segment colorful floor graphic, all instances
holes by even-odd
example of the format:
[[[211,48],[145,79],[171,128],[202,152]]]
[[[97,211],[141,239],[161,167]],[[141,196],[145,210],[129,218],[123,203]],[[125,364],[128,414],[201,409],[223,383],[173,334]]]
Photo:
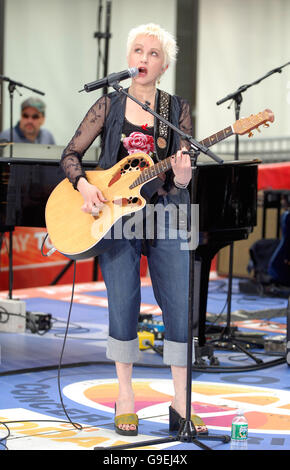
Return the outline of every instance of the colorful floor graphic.
[[[0,448],[14,450],[91,450],[97,447],[109,448],[126,443],[141,442],[144,449],[146,441],[168,436],[168,410],[173,394],[169,368],[163,367],[162,358],[152,350],[142,351],[141,362],[134,368],[134,387],[137,411],[140,421],[138,437],[125,437],[115,434],[113,425],[114,405],[117,394],[117,385],[114,366],[105,357],[107,326],[106,294],[102,282],[76,285],[72,321],[72,328],[68,336],[63,363],[72,365],[61,369],[60,384],[64,406],[71,420],[82,425],[82,430],[76,429],[68,420],[63,410],[60,399],[56,364],[61,349],[72,286],[48,287],[15,291],[17,298],[25,299],[28,309],[48,311],[57,319],[50,331],[42,336],[27,331],[21,334],[0,333],[1,357],[0,381],[1,393],[0,422],[6,422],[11,434],[5,442],[6,429],[0,426]],[[193,371],[192,400],[196,412],[202,417],[208,427],[210,435],[229,435],[232,419],[238,409],[243,408],[249,424],[248,450],[290,451],[290,369],[286,362],[274,367],[243,371],[214,373]],[[239,327],[257,330],[275,334],[285,334],[285,319],[280,317],[264,320],[258,319],[239,323]],[[150,281],[144,280],[142,285],[143,311],[152,313],[158,318],[158,308],[154,302]],[[219,314],[226,292],[217,292],[212,283],[208,306],[209,312]],[[153,450],[199,450],[193,443],[175,442],[148,446]],[[251,365],[251,359],[239,353],[229,352],[226,362],[243,365]],[[203,441],[214,450],[221,451],[231,450],[231,444],[218,441]],[[243,301],[236,292],[233,298],[233,309],[239,308]],[[264,309],[273,308],[273,299],[265,306],[266,299],[262,299]],[[254,298],[252,304],[252,310],[256,310],[260,299]],[[283,308],[284,303],[278,298],[275,306]],[[7,293],[1,292],[0,298],[4,298]],[[38,367],[43,370],[34,371],[33,367]],[[226,354],[216,351],[217,356]]]

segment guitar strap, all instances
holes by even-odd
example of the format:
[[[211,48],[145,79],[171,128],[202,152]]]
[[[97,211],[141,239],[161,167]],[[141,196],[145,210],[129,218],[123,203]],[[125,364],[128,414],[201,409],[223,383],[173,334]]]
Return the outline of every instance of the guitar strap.
[[[170,143],[171,132],[171,128],[166,124],[156,118],[155,117],[154,130],[154,137],[156,157],[158,161],[162,160],[168,156],[169,147]],[[158,114],[165,119],[170,122],[171,115],[170,111],[171,107],[171,95],[164,91],[158,89],[156,100],[156,105],[155,109]]]
[[[154,120],[154,137],[155,157],[157,161],[162,160],[168,156],[171,140],[171,128],[166,124],[156,118]],[[168,121],[170,121],[171,115],[171,95],[164,91],[158,89],[156,94],[155,111],[161,116]],[[159,179],[152,180],[142,187],[141,192],[142,196],[149,202],[153,204],[158,197],[157,191],[162,186],[164,186],[169,179],[169,176],[167,172],[165,182]]]

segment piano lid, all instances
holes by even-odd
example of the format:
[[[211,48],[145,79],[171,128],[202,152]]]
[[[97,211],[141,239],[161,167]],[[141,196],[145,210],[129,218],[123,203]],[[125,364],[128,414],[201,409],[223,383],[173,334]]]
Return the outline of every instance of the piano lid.
[[[12,143],[14,144],[7,143],[5,146],[4,142],[1,142],[0,149],[0,157],[6,158],[10,158],[10,152],[12,147],[12,158],[29,159],[43,159],[41,160],[49,159],[60,160],[62,154],[65,147],[60,145],[55,145],[27,143]],[[98,161],[98,147],[92,145],[86,152],[85,156],[85,160],[92,161]]]

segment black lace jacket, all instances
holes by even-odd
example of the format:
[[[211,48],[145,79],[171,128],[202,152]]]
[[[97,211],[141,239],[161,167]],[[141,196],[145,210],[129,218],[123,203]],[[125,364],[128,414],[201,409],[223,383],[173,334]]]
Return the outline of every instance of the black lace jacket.
[[[85,175],[82,165],[82,159],[85,153],[99,135],[101,136],[101,146],[102,150],[98,164],[103,168],[108,168],[112,166],[116,163],[120,142],[125,113],[125,107],[126,97],[117,92],[113,92],[98,99],[91,107],[80,124],[71,140],[63,152],[61,159],[61,166],[66,176],[75,188],[80,177]],[[192,122],[189,104],[187,101],[174,95],[171,100],[171,123],[187,134],[192,136]],[[187,141],[182,141],[177,133],[173,133],[170,146],[168,150],[168,156],[174,153],[183,146],[189,147]]]

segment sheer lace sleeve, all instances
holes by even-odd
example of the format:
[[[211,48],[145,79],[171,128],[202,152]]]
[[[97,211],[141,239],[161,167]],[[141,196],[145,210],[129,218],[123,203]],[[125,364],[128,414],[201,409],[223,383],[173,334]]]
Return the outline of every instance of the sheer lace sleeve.
[[[193,129],[191,113],[189,103],[185,100],[182,99],[181,106],[181,111],[179,123],[179,128],[185,133],[191,136],[192,136]],[[181,139],[180,143],[181,147],[185,146],[188,150],[190,146],[188,142],[182,139]]]
[[[62,153],[60,164],[66,176],[76,189],[77,184],[80,177],[86,177],[81,161],[84,155],[93,142],[102,132],[106,116],[108,115],[110,105],[110,101],[108,97],[104,96],[99,99],[96,102],[89,110],[80,124],[73,137]]]

